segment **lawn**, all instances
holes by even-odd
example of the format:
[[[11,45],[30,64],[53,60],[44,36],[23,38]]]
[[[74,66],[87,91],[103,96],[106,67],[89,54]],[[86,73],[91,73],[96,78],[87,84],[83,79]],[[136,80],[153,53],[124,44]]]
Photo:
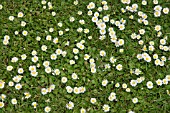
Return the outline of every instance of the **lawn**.
[[[0,113],[75,113],[101,113],[105,112],[114,113],[170,113],[170,22],[170,0],[79,0],[26,0],[0,0],[0,91]]]

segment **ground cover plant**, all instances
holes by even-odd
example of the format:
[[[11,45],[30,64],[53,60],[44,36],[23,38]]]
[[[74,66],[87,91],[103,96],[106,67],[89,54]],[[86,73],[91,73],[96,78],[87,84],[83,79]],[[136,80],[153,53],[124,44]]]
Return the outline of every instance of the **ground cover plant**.
[[[0,82],[0,113],[53,113],[101,113],[105,112],[114,113],[169,113],[170,111],[170,55],[170,15],[169,11],[170,5],[170,0],[78,0],[26,0],[0,0]]]

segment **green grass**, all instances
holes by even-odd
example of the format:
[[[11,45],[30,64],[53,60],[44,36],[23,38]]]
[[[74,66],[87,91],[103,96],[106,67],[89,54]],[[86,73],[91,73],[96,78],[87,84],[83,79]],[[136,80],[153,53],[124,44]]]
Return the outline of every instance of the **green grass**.
[[[170,51],[166,52],[159,49],[159,40],[165,36],[168,37],[166,46],[169,46],[170,42],[170,13],[166,15],[162,14],[160,18],[154,18],[153,11],[154,6],[152,0],[148,0],[148,6],[141,6],[141,0],[131,0],[131,4],[136,3],[139,5],[138,11],[139,10],[147,14],[148,16],[149,25],[145,26],[137,22],[138,17],[137,13],[134,13],[134,20],[129,19],[129,16],[133,14],[132,12],[121,13],[121,8],[127,6],[118,0],[107,0],[110,10],[103,12],[102,16],[109,14],[111,19],[118,20],[122,18],[126,20],[126,30],[120,31],[116,26],[109,23],[107,25],[113,27],[118,38],[124,39],[125,43],[122,47],[117,47],[111,42],[108,34],[106,35],[106,39],[102,41],[98,39],[100,35],[96,26],[91,20],[91,16],[87,15],[88,10],[86,6],[91,2],[95,2],[96,6],[101,6],[101,0],[80,0],[77,6],[73,4],[73,0],[50,0],[54,8],[51,10],[42,8],[43,6],[39,0],[31,0],[27,1],[21,0],[8,0],[6,1],[0,0],[0,4],[2,4],[3,8],[0,12],[0,75],[0,80],[5,81],[5,87],[0,90],[0,94],[4,94],[7,96],[4,102],[5,104],[3,108],[0,108],[0,113],[29,113],[33,112],[40,113],[44,112],[45,106],[51,106],[51,113],[79,113],[81,108],[85,108],[90,113],[103,113],[102,106],[105,104],[109,104],[111,113],[126,113],[131,110],[137,113],[170,113],[170,97],[165,90],[170,90],[169,82],[167,85],[157,86],[155,81],[158,79],[164,79],[166,75],[170,75],[170,60],[167,60],[170,56]],[[136,57],[136,55],[144,51],[141,50],[143,46],[139,45],[137,40],[132,40],[129,36],[133,33],[138,33],[138,30],[144,28],[146,31],[145,35],[140,38],[144,41],[144,45],[149,45],[149,41],[154,41],[155,52],[148,52],[151,56],[155,53],[159,54],[159,58],[164,55],[167,59],[163,67],[155,66],[153,58],[150,64],[143,60],[139,61]],[[8,86],[8,82],[13,80],[11,79],[18,74],[17,70],[20,66],[24,69],[23,77],[20,82],[23,86],[21,90],[17,90],[13,87]],[[74,59],[74,55],[71,49],[76,48],[76,43],[82,40],[85,40],[85,49],[80,51],[78,55],[79,59],[77,60],[75,65],[70,65],[69,60]],[[50,61],[52,70],[56,68],[60,70],[61,74],[57,76],[45,73],[43,63],[46,60]],[[104,70],[104,64],[111,64],[109,60],[112,55],[118,60],[115,64],[123,64],[123,71],[118,71],[113,65],[110,69]],[[85,93],[77,95],[73,93],[69,94],[66,90],[65,86],[78,87],[82,86],[86,87]],[[94,58],[96,63],[97,71],[94,75],[90,70],[90,63],[84,60],[84,54],[89,54],[90,58]],[[68,52],[67,53],[66,57],[58,56],[55,61],[51,60],[50,55],[58,48]],[[36,65],[38,62],[41,66],[37,69],[38,73],[37,77],[32,77],[28,69],[30,65]],[[145,80],[134,88],[130,84],[130,79],[136,79],[141,76],[145,76]],[[45,95],[41,95],[41,88],[48,88],[51,84],[55,84],[56,88],[52,92]],[[161,37],[157,37],[153,26],[160,24],[162,27],[161,31],[163,35]],[[49,34],[54,38],[59,37],[59,43],[55,45],[52,41],[48,41],[44,38]],[[131,92],[127,92],[122,87],[116,88],[115,85],[118,81],[121,85],[125,82],[131,90]],[[31,61],[32,56],[31,53],[33,50],[37,50],[37,56],[40,58],[36,64]],[[111,92],[115,92],[118,101],[109,102],[108,97]],[[87,28],[91,31],[87,34],[79,33],[76,31],[78,27]],[[162,7],[170,7],[170,0],[160,0],[159,3]],[[138,68],[142,71],[141,75],[130,74],[130,69]],[[10,40],[7,46],[3,45],[3,39],[5,35],[10,35]],[[65,106],[70,101],[74,102],[74,107],[72,110],[68,110]],[[65,30],[68,27],[70,31],[61,36],[57,35],[59,30]],[[145,84],[149,81],[152,81],[154,85],[153,89],[148,89]],[[29,92],[32,96],[28,99],[21,100],[24,96],[24,92]],[[78,74],[79,80],[73,80],[70,75],[74,72]],[[106,57],[102,58],[99,53],[101,49],[106,51]],[[7,71],[6,68],[9,64],[15,68],[11,72]],[[90,98],[96,98],[98,102],[93,105],[90,103]],[[102,86],[102,80],[107,79],[109,82],[106,87]],[[23,61],[19,58],[22,54],[27,54],[27,59]],[[41,45],[46,45],[48,48],[46,52],[41,51]],[[24,14],[24,18],[17,18],[17,14],[22,11]],[[20,59],[16,63],[12,63],[11,60],[14,56]],[[68,81],[65,84],[61,82],[61,77],[67,77]],[[132,101],[133,97],[137,97],[139,102],[135,105]],[[10,100],[16,98],[18,102],[17,105],[13,105]],[[39,104],[35,110],[31,104],[35,101]],[[86,23],[81,26],[78,21],[83,18]],[[24,27],[20,26],[20,21],[24,21],[28,24]],[[25,38],[22,34],[22,30],[27,30],[28,34]],[[9,21],[8,16],[15,16],[14,22]],[[72,24],[69,20],[70,16],[75,17],[75,21]],[[47,32],[51,27],[55,29],[53,33]],[[63,22],[63,27],[58,27],[58,22]],[[70,39],[70,46],[65,46],[65,43]],[[56,11],[56,15],[54,18],[51,14],[52,11]],[[81,16],[76,13],[80,10],[84,13]],[[41,37],[41,41],[36,40],[37,35]],[[118,52],[121,48],[125,49],[123,53]],[[14,35],[14,31],[19,31],[19,35]],[[92,36],[91,41],[86,37]],[[49,99],[50,99],[50,102],[44,102]],[[97,9],[92,10],[97,12]]]

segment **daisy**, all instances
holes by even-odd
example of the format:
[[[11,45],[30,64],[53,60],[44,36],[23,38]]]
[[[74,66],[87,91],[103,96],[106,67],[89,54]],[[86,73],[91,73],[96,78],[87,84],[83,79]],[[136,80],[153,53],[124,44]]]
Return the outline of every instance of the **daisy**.
[[[69,86],[66,87],[67,93],[72,93],[73,92],[73,88],[72,88]]]
[[[103,5],[103,10],[108,10],[110,8],[106,5]]]
[[[46,45],[42,45],[41,48],[42,51],[46,51],[47,50],[47,46]]]
[[[54,53],[53,54],[52,53],[50,57],[52,60],[56,60],[57,59],[57,55]]]
[[[120,46],[124,45],[124,40],[123,39],[119,39],[118,41],[119,45]]]
[[[138,103],[138,98],[133,98],[132,101],[134,104]]]
[[[166,78],[162,80],[163,84],[167,85],[168,83],[168,78],[167,80]]]
[[[102,57],[106,56],[106,52],[103,50],[100,51],[100,56],[102,56]]]
[[[143,23],[144,21],[144,25],[148,25],[149,24],[148,20],[144,20]]]
[[[17,57],[13,57],[11,60],[11,62],[17,62],[18,60],[18,58]]]
[[[56,16],[56,12],[53,11],[51,14],[53,15],[51,16]]]
[[[153,4],[158,4],[158,0],[153,0]]]
[[[115,25],[118,26],[120,25],[120,21],[115,21]],[[119,27],[120,29],[121,27],[122,26]],[[123,28],[123,23],[122,25]]]
[[[151,58],[148,54],[148,56],[144,57],[144,60],[147,62],[151,62]]]
[[[92,73],[96,73],[96,68],[94,67],[92,67],[91,70]]]
[[[160,39],[160,43],[161,45],[165,45],[166,44],[166,40],[164,39]]]
[[[37,106],[37,102],[32,102],[31,106],[32,105],[35,109]]]
[[[131,91],[130,88],[126,88],[126,92],[130,92]]]
[[[121,71],[123,68],[124,67],[120,64],[119,63],[116,67],[117,70]]]
[[[29,33],[25,30],[21,32],[23,33],[22,34],[25,36],[29,35],[27,34]]]
[[[22,18],[24,16],[23,12],[19,12],[18,15],[19,18]]]
[[[119,30],[124,30],[125,29],[125,25],[124,24],[120,24],[119,26],[118,24]]]
[[[135,69],[135,74],[137,75],[141,74],[141,71],[139,69]]]
[[[102,1],[102,5],[107,5],[107,1]]]
[[[17,101],[16,98],[13,98],[11,101],[11,103],[15,105],[16,103],[17,105]]]
[[[89,3],[90,9],[94,9],[95,8],[95,4],[92,2]]]
[[[154,54],[153,57],[153,59],[158,59],[158,55],[156,54]]]
[[[164,78],[168,80],[169,83],[170,79],[170,75],[166,75],[166,78]]]
[[[109,16],[104,16],[103,19],[104,22],[109,22]]]
[[[157,79],[159,80],[156,80],[156,84],[159,86],[162,86],[162,82],[163,83],[161,79]]]
[[[73,80],[78,79],[78,77],[76,73],[72,73],[72,79],[75,79]]]
[[[8,65],[6,69],[8,70],[6,71],[12,71],[13,70],[13,66],[9,65],[9,67]]]
[[[62,22],[58,22],[60,23],[56,24],[60,27],[62,27],[63,23],[62,25]]]
[[[1,11],[3,7],[0,3],[0,9]]]
[[[66,108],[69,109],[69,110],[74,108],[74,103],[70,101],[68,101],[70,102],[66,104]]]
[[[15,20],[14,19],[14,16],[9,16],[8,20],[9,19],[11,21]]]
[[[95,22],[95,24],[98,20],[99,19],[95,16],[93,17],[92,18],[92,22]]]
[[[99,29],[105,29],[106,28],[106,24],[103,22],[102,22],[98,24]]]
[[[45,72],[49,74],[49,72],[50,74],[52,70],[51,67],[47,67],[46,69],[45,67]]]
[[[74,87],[73,91],[75,94],[79,94],[80,93],[80,89],[78,87]]]
[[[79,86],[80,93],[84,93],[86,90],[86,88],[82,86],[80,88]]]
[[[54,30],[54,28],[49,28],[49,32],[52,33]]]
[[[88,39],[91,40],[92,38],[92,36],[88,36]]]
[[[21,57],[22,60],[24,60],[28,57],[27,56],[26,54],[22,54]]]
[[[87,33],[85,34],[89,33],[90,30],[88,29],[84,29],[84,33]]]
[[[86,109],[82,108],[80,109],[80,113],[86,113]]]
[[[160,17],[161,13],[160,11],[155,11],[154,14],[155,17]]]
[[[83,20],[79,20],[79,23],[83,25],[84,23],[85,25],[85,21]]]
[[[154,62],[156,66],[160,65],[160,60],[158,59],[156,59],[155,62]]]
[[[23,74],[24,71],[23,68],[19,68],[18,71],[19,74]]]
[[[35,57],[32,57],[32,62],[36,63],[38,61],[38,57],[37,56],[33,56]]]
[[[23,86],[19,83],[15,85],[15,89],[20,90],[22,87]]]
[[[61,80],[62,83],[66,83],[67,81],[67,77],[62,77]]]
[[[97,98],[91,98],[90,101],[93,105],[94,104],[97,102],[96,99]]]
[[[88,12],[89,17],[90,16],[94,14],[93,13],[90,9]]]
[[[25,21],[21,21],[21,26],[24,27],[26,26],[26,22]]]
[[[98,7],[97,11],[98,10],[100,12],[104,9],[102,7]]]
[[[37,36],[36,39],[38,41],[42,40],[41,39],[41,37]]]
[[[66,51],[62,51],[62,56],[65,57],[67,53]]]
[[[75,18],[74,17],[70,17],[70,22],[74,22],[75,20]]]
[[[80,51],[76,48],[73,48],[73,52],[74,54],[78,54],[79,52]]]
[[[82,28],[78,28],[77,31],[78,32],[80,33],[84,30]]]
[[[47,35],[46,38],[46,40],[51,41],[52,37],[51,35]]]
[[[51,111],[51,107],[47,106],[44,108],[45,113],[46,112],[47,113]]]
[[[122,86],[123,89],[126,89],[127,88],[127,84],[125,83],[123,83]]]
[[[125,21],[122,17],[120,21],[123,25],[124,24],[126,23],[126,19]]]
[[[154,8],[155,11],[161,11],[162,9],[163,8],[159,5],[156,5]]]
[[[78,0],[76,0],[72,3],[75,5],[78,5]]]
[[[148,89],[152,89],[153,87],[153,83],[150,81],[148,81],[147,84],[146,84]]]
[[[110,106],[106,104],[104,104],[103,107],[104,112],[109,112],[110,110]]]
[[[0,108],[3,108],[4,106],[4,102],[0,102]]]
[[[56,49],[56,53],[57,55],[61,55],[62,54],[62,50],[60,49]]]
[[[41,91],[42,94],[44,95],[48,93],[47,89],[46,88],[42,88]]]
[[[0,98],[3,102],[6,98],[6,95],[5,94],[1,94]]]
[[[156,31],[160,31],[161,30],[161,26],[160,25],[156,25],[155,28]]]
[[[49,67],[50,63],[49,61],[44,61],[43,63],[44,67]]]
[[[100,32],[101,35],[105,35],[106,34],[106,30],[105,29],[101,29]]]
[[[134,111],[130,111],[127,113],[136,113]]]
[[[55,75],[59,75],[60,74],[60,70],[59,69],[55,69],[54,71]]]
[[[138,23],[142,23],[143,21],[142,17],[141,19],[140,17],[138,20]]]
[[[55,85],[53,84],[51,85],[50,86],[51,90],[54,90],[55,89]]]
[[[108,80],[106,79],[102,81],[102,86],[106,86],[108,84]]]
[[[130,82],[131,86],[135,87],[137,85],[137,81],[135,80],[131,80]]]
[[[147,5],[147,1],[146,0],[142,0],[142,5]]]
[[[110,56],[110,61],[111,63],[115,63],[116,61],[116,59],[112,56],[111,58]]]
[[[82,15],[82,11],[78,11],[77,13],[78,15]]]
[[[145,29],[140,29],[139,32],[142,36],[143,35],[145,34]]]
[[[163,8],[163,12],[164,14],[168,14],[169,12],[169,8],[165,7],[167,8]]]
[[[161,58],[162,61],[166,62],[166,58],[167,57],[163,56]]]
[[[38,72],[34,71],[32,71],[31,74],[31,76],[36,77],[38,74]]]
[[[94,18],[95,16],[97,18],[100,14],[97,12],[95,12],[94,14]]]
[[[63,35],[63,31],[60,30],[59,32],[59,36]]]
[[[120,85],[121,84],[117,83],[115,85],[116,88],[120,87]]]
[[[71,65],[75,64],[75,61],[73,60],[68,61],[70,62],[70,66]]]
[[[20,82],[20,81],[22,77],[20,76],[15,76],[11,79],[13,79],[13,81],[17,83]]]
[[[10,81],[8,84],[8,86],[12,87],[13,85],[14,87],[14,82]]]
[[[54,38],[53,41],[56,45],[58,42],[58,38]]]

